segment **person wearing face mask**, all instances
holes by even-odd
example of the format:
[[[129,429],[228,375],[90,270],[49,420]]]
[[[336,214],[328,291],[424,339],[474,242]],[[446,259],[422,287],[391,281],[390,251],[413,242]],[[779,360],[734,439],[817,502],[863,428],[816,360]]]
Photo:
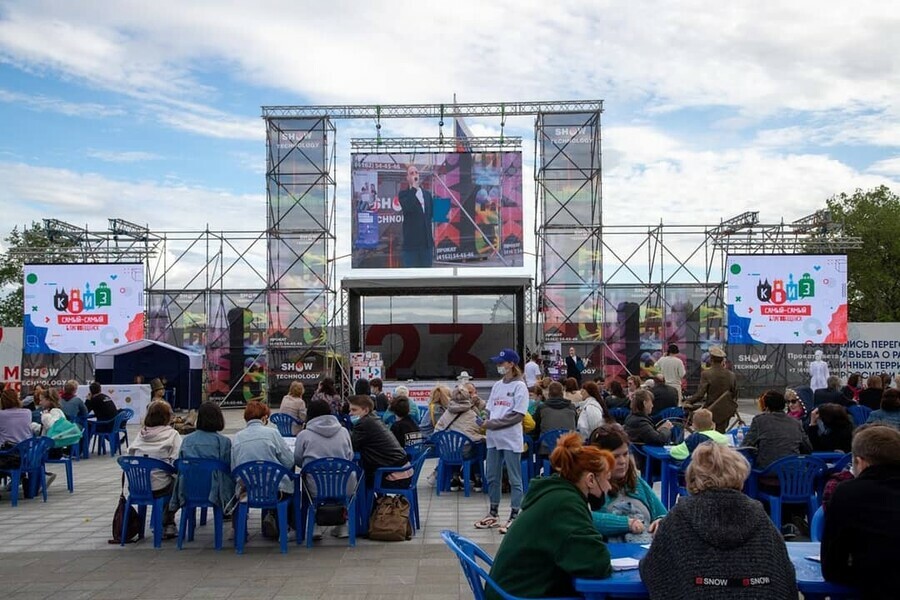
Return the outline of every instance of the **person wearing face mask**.
[[[629,542],[646,543],[651,541],[667,511],[659,498],[643,478],[639,477],[636,468],[629,451],[629,439],[623,428],[617,424],[606,424],[594,430],[589,439],[590,445],[610,452],[615,460],[610,479],[611,488],[599,505],[592,505],[593,511],[592,515],[594,526],[609,542]]]
[[[615,460],[608,451],[584,445],[576,432],[561,436],[549,459],[555,472],[551,477],[534,479],[525,498],[522,513],[501,543],[490,571],[491,578],[511,597],[576,597],[572,578],[605,578],[611,574],[610,555],[601,535],[594,529],[587,501],[589,496],[602,497],[610,487],[609,479]],[[501,598],[489,585],[485,591],[486,598],[493,600]]]
[[[524,432],[522,424],[528,407],[528,390],[522,378],[522,372],[518,366],[520,359],[518,353],[512,349],[505,349],[490,360],[495,363],[502,378],[493,385],[486,407],[488,418],[483,424],[486,430],[486,443],[487,447],[486,472],[489,489],[490,508],[487,516],[475,523],[475,528],[484,529],[499,527],[500,534],[505,534],[520,511],[523,494],[523,487],[521,475],[521,456]],[[511,509],[510,516],[505,525],[501,525],[498,517],[501,492],[502,468],[505,463],[511,494]]]
[[[350,419],[353,424],[351,435],[352,449],[360,454],[360,465],[364,470],[368,489],[372,488],[374,481],[374,473],[380,467],[410,467],[404,471],[388,473],[382,483],[383,487],[407,489],[412,481],[413,470],[410,465],[406,452],[400,445],[397,439],[374,412],[374,402],[369,395],[354,395],[349,398]]]
[[[409,165],[406,171],[407,189],[401,191],[398,196],[403,216],[401,254],[403,268],[427,268],[432,266],[434,245],[432,228],[433,214],[433,205],[431,192],[421,188],[419,171],[415,165]]]

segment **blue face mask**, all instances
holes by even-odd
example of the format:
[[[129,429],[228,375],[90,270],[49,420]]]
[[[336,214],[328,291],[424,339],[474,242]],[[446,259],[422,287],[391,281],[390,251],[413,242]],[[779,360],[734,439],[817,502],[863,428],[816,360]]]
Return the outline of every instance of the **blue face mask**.
[[[359,415],[351,415],[350,418],[351,423],[354,425],[358,424],[361,418]]]

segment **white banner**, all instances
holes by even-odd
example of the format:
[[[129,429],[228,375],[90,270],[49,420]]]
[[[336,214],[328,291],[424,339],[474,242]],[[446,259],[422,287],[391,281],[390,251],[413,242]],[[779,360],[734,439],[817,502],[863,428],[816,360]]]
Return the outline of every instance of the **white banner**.
[[[849,341],[841,350],[841,371],[845,376],[858,371],[864,379],[873,374],[888,373],[893,378],[900,370],[900,323],[850,323],[849,328]]]

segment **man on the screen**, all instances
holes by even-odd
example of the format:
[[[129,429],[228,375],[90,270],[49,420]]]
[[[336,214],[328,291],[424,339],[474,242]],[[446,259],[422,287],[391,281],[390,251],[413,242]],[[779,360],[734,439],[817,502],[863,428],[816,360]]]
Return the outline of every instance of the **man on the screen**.
[[[431,267],[434,247],[432,225],[433,206],[431,193],[420,187],[418,168],[410,164],[407,169],[407,182],[409,187],[399,193],[399,200],[403,215],[402,232],[403,238],[401,248],[402,264],[403,268],[426,267]]]

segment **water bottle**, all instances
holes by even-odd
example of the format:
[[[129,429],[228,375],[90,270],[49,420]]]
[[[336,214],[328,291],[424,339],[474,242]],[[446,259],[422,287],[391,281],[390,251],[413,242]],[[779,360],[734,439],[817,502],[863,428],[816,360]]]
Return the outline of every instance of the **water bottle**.
[[[738,428],[736,436],[737,446],[741,446],[743,442],[744,438],[744,432],[743,428]]]

